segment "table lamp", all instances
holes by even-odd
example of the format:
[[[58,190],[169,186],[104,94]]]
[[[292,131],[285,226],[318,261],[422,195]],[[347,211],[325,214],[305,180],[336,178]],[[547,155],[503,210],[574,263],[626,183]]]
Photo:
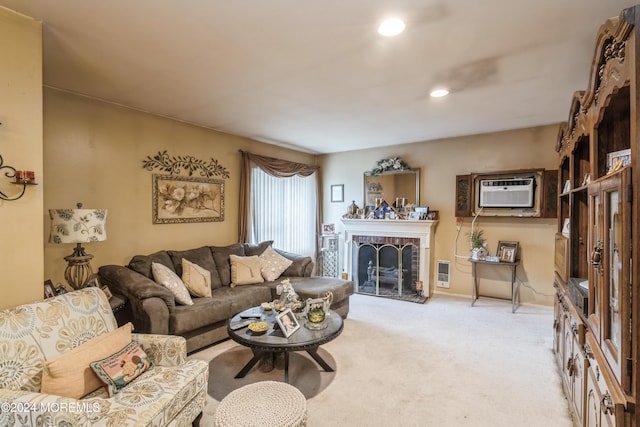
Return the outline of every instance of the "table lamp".
[[[76,290],[84,288],[93,275],[90,261],[94,255],[87,254],[81,244],[106,240],[106,223],[107,209],[82,209],[82,203],[78,203],[76,209],[50,209],[49,213],[51,221],[50,243],[61,244],[75,243],[76,247],[71,255],[64,257],[68,264],[63,275],[71,287]]]

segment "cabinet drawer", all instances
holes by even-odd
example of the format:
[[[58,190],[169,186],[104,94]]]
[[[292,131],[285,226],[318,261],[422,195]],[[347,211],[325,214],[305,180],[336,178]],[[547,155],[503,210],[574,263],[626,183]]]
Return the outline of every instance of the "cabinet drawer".
[[[585,398],[584,426],[624,426],[625,410],[630,404],[626,399],[619,385],[610,371],[596,340],[591,333],[587,332],[586,337],[585,351],[587,370]]]

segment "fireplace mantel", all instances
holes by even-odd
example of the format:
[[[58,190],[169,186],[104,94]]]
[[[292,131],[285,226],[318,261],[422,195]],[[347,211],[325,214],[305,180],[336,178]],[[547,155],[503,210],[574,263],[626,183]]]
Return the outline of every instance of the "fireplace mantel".
[[[417,238],[420,242],[420,257],[419,278],[423,284],[423,290],[426,297],[431,297],[434,288],[432,279],[434,235],[438,220],[392,220],[380,219],[376,220],[366,219],[342,219],[345,231],[344,239],[345,245],[345,267],[350,276],[352,275],[352,259],[353,236],[360,236],[410,238]]]

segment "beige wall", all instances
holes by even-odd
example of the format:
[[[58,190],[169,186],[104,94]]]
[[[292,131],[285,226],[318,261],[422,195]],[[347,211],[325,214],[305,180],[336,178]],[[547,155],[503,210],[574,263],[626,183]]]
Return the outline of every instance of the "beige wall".
[[[162,249],[180,250],[206,245],[223,245],[237,241],[241,149],[294,161],[314,164],[314,156],[218,132],[48,88],[44,92],[44,149],[46,190],[44,197],[44,213],[53,208],[71,208],[81,201],[86,208],[108,208],[107,227],[108,240],[104,242],[85,244],[86,251],[95,256],[92,263],[95,272],[100,264],[126,264],[133,255],[150,253]],[[225,221],[219,222],[176,224],[152,224],[152,178],[153,172],[143,169],[143,160],[166,149],[169,155],[190,155],[206,161],[214,158],[230,172],[230,178],[225,180]],[[48,243],[49,221],[48,216],[44,219],[45,257],[44,276],[58,283],[64,283],[65,256],[72,252],[72,245],[56,245]]]
[[[42,141],[42,65],[41,23],[0,7],[0,51],[3,59],[0,68],[0,146],[1,163],[22,170],[33,170],[40,185],[28,187],[25,195],[17,201],[0,201],[0,309],[38,300],[43,298],[43,247],[42,234],[43,196],[44,186],[41,181],[43,168]],[[0,191],[10,196],[18,195],[22,187],[11,184],[5,173],[14,173],[6,168],[0,170]]]
[[[340,219],[353,199],[359,207],[363,207],[363,173],[374,168],[378,160],[391,157],[399,156],[411,166],[421,168],[420,203],[440,212],[440,219],[435,236],[435,259],[451,260],[451,286],[448,291],[437,287],[435,291],[471,295],[471,266],[465,259],[470,255],[468,237],[472,218],[464,218],[464,223],[456,243],[456,219],[454,215],[455,176],[461,174],[531,168],[557,169],[557,158],[554,149],[558,126],[546,126],[536,128],[423,142],[398,146],[340,153],[322,156],[320,162],[323,172],[323,186],[328,189],[333,184],[345,184],[345,203],[331,203],[328,190],[324,196],[324,222],[334,222],[338,231],[344,231]],[[484,230],[491,254],[495,253],[498,240],[513,240],[521,242],[523,266],[518,269],[518,278],[524,285],[534,288],[539,294],[523,286],[521,292],[523,302],[551,305],[553,301],[553,250],[556,219],[534,219],[479,217],[476,226]],[[481,292],[502,296],[510,296],[509,269],[481,266],[482,271]],[[454,257],[455,249],[461,258]]]

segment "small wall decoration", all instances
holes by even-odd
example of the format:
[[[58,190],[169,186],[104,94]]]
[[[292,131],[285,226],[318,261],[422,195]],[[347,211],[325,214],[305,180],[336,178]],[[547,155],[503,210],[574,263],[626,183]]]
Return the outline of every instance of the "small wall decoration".
[[[371,175],[378,175],[384,172],[391,171],[396,171],[413,170],[409,165],[398,157],[394,157],[392,158],[379,160],[375,168],[370,171]]]
[[[331,202],[344,202],[344,185],[342,184],[339,184],[335,185],[331,185]]]
[[[211,158],[208,163],[193,156],[169,156],[165,150],[152,157],[148,156],[146,160],[143,160],[143,168],[151,171],[155,169],[174,175],[180,174],[184,169],[191,177],[195,171],[200,171],[200,176],[208,178],[218,176],[229,179],[230,175],[226,168],[219,164],[217,160]]]
[[[153,174],[153,223],[156,224],[224,221],[224,181],[213,179],[159,175]]]

